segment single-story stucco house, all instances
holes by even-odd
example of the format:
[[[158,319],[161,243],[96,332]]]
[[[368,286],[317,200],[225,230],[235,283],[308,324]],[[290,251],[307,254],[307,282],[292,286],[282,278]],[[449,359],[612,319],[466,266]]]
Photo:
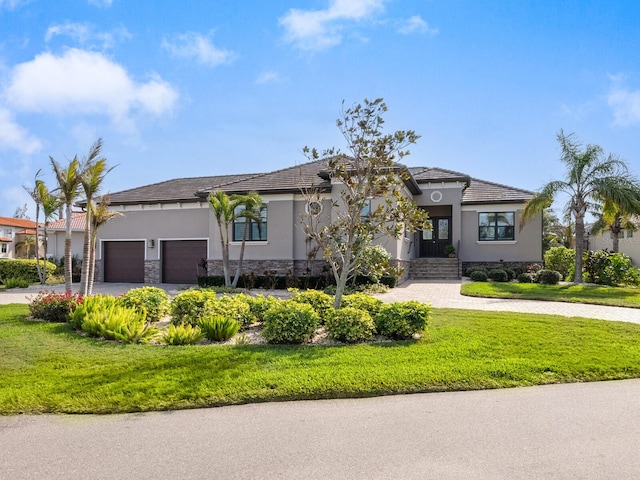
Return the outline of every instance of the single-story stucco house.
[[[208,194],[219,189],[230,194],[257,191],[264,200],[262,228],[250,228],[244,258],[243,273],[271,271],[282,276],[316,272],[325,264],[320,255],[309,259],[310,245],[300,225],[302,214],[308,206],[301,189],[315,188],[320,194],[321,208],[330,211],[332,201],[339,199],[336,182],[332,182],[326,169],[326,161],[319,160],[271,172],[174,179],[110,194],[110,208],[124,214],[109,221],[98,230],[97,280],[106,282],[195,283],[197,275],[218,275],[222,273],[221,249],[217,224],[212,210],[207,201]],[[399,166],[408,172],[404,185],[405,194],[428,212],[433,226],[431,230],[407,233],[400,239],[386,239],[381,242],[403,272],[401,281],[409,277],[459,277],[464,268],[472,264],[501,265],[520,265],[542,262],[542,217],[521,224],[520,213],[534,192],[469,177],[464,174],[440,168]],[[231,247],[231,260],[238,258],[241,238],[236,235]],[[445,258],[444,248],[447,244],[455,247],[458,258]],[[243,225],[235,225],[233,232],[242,232]]]
[[[618,251],[629,256],[635,266],[640,266],[640,231],[636,230],[622,229],[618,236]],[[590,225],[586,227],[587,235],[587,249],[592,250],[605,250],[613,251],[613,234],[609,230],[596,235],[591,234]],[[634,219],[635,223],[640,224],[640,219]]]

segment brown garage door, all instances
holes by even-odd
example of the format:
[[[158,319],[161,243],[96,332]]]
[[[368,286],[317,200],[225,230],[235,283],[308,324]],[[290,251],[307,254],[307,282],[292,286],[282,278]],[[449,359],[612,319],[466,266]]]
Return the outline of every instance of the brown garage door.
[[[176,283],[193,284],[197,283],[197,276],[203,274],[204,270],[198,266],[203,260],[207,258],[207,244],[206,240],[173,240],[169,241],[162,241],[162,283]]]
[[[108,241],[103,243],[104,282],[121,282],[144,283],[144,241]]]

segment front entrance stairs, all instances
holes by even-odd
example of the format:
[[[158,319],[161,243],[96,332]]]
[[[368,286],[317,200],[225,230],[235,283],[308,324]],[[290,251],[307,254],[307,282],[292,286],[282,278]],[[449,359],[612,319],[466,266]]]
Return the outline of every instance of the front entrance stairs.
[[[462,263],[459,258],[432,258],[424,257],[422,258],[416,258],[411,260],[409,275],[409,279],[420,280],[460,279],[462,276]]]

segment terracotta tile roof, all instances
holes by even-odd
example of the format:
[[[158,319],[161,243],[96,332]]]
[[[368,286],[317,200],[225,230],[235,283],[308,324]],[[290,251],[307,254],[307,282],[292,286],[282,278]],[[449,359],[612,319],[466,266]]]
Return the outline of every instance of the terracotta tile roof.
[[[85,212],[73,212],[71,218],[71,231],[84,231],[85,225]],[[66,231],[66,219],[58,219],[58,220],[50,222],[47,227],[48,230],[57,230]]]
[[[36,232],[35,228],[31,228],[27,229],[24,229],[16,232],[16,235],[35,235],[36,233]]]
[[[6,242],[10,243],[14,240],[13,239],[4,237],[0,237],[0,242]]]
[[[255,191],[262,195],[276,193],[298,193],[301,189],[314,187],[324,191],[330,191],[331,186],[326,172],[327,164],[326,160],[319,160],[274,171],[261,173],[185,178],[170,180],[110,194],[110,202],[114,205],[142,204],[202,201],[210,192],[221,190],[231,194]],[[462,173],[434,167],[412,167],[408,169],[413,179],[410,186],[432,182],[458,181],[467,185],[461,203],[492,203],[525,201],[532,196],[533,192],[472,178]]]
[[[0,217],[0,226],[9,226],[21,228],[35,228],[36,224],[34,221],[26,219],[22,219],[6,217]]]

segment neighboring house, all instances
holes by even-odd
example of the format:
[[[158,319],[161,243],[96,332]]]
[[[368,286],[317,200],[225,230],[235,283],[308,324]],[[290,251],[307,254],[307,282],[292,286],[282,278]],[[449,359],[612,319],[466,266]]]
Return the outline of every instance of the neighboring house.
[[[315,255],[300,226],[300,217],[308,206],[300,190],[312,188],[321,193],[322,204],[313,206],[313,212],[330,211],[331,202],[339,199],[337,184],[331,182],[323,160],[275,171],[262,173],[176,179],[110,194],[110,208],[125,214],[108,222],[98,232],[97,279],[108,282],[195,283],[197,274],[221,275],[222,271],[221,249],[217,224],[207,200],[207,194],[220,189],[230,194],[257,191],[264,200],[262,226],[251,225],[242,271],[262,275],[266,270],[281,275],[317,274],[326,264],[319,253]],[[453,277],[459,277],[462,269],[477,263],[488,265],[522,265],[542,261],[542,222],[540,216],[522,226],[520,213],[533,192],[472,178],[460,173],[438,168],[411,167],[405,185],[405,194],[429,212],[433,229],[407,234],[401,239],[387,239],[381,242],[404,273],[402,278],[447,275],[438,272],[443,262],[453,268]],[[231,260],[238,258],[243,224],[234,225],[235,239],[231,246]],[[455,246],[457,258],[445,258],[444,247],[449,244]],[[372,199],[372,208],[381,199]]]
[[[63,218],[58,220],[50,222],[47,227],[47,258],[59,259],[64,258],[64,254],[66,231],[66,219]],[[71,234],[72,256],[82,257],[83,253],[85,221],[85,212],[73,212],[71,218]]]
[[[36,254],[36,223],[32,220],[4,217],[0,217],[0,258],[35,258]],[[40,240],[38,250],[41,256],[44,253],[42,249],[42,243]],[[30,240],[33,244],[28,249],[24,246],[26,241],[28,245]]]
[[[640,230],[633,231],[631,230],[622,230],[619,234],[619,252],[628,255],[632,261],[636,266],[640,266]],[[588,242],[587,249],[596,251],[606,249],[612,252],[613,246],[613,234],[608,230],[598,235],[590,235],[590,226],[586,226]]]

